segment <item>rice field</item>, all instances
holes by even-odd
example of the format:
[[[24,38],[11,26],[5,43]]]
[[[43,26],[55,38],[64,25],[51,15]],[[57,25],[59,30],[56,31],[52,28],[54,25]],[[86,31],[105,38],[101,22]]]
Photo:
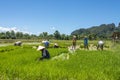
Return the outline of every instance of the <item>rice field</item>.
[[[81,46],[83,46],[83,42],[81,41],[77,41],[77,48],[75,52],[74,53],[70,53],[68,50],[68,47],[71,46],[71,41],[51,41],[50,48],[48,48],[49,53],[50,51],[51,59],[48,60],[39,61],[37,60],[40,56],[41,58],[41,52],[37,51],[36,50],[33,46],[43,45],[41,44],[24,44],[21,46],[15,46],[11,45],[5,46],[0,47],[0,80],[120,80],[120,45],[118,44],[113,44],[109,41],[106,41],[105,46],[103,51],[97,50],[96,49],[96,48],[88,50],[86,50]],[[69,59],[52,59],[53,58],[62,54],[64,53],[69,55]],[[53,44],[57,42],[60,46],[60,48],[53,48]],[[90,42],[89,46],[91,46],[91,44],[95,46],[97,42],[95,41],[90,41],[89,44]]]

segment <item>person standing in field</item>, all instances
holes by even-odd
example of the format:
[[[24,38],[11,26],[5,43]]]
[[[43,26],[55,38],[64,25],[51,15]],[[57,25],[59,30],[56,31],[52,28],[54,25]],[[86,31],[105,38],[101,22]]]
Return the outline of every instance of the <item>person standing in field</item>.
[[[44,48],[46,47],[40,46],[39,46],[37,50],[37,51],[41,51],[42,53],[42,57],[38,59],[41,60],[46,59],[50,59],[50,55],[47,49]]]
[[[73,36],[72,45],[72,49],[75,50],[76,48],[76,36]]]
[[[84,38],[84,49],[88,49],[89,51],[88,44],[88,39],[86,35]]]

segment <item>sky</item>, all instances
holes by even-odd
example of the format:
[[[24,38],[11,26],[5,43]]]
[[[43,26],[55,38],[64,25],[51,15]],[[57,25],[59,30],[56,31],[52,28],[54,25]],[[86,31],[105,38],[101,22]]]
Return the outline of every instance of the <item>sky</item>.
[[[67,35],[71,34],[71,32],[77,29],[84,28],[89,28],[93,26],[98,26],[102,24],[106,24],[115,23],[117,27],[120,21],[120,0],[0,0],[0,31],[9,31],[7,30],[21,31],[25,33],[36,34],[38,35],[43,32],[48,32],[48,34],[52,34],[57,30],[62,34],[67,34]]]

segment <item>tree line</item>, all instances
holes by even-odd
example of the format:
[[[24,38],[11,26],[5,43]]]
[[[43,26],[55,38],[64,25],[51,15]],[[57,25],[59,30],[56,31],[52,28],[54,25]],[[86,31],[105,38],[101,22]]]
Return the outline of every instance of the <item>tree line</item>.
[[[21,32],[15,32],[12,30],[13,31],[0,32],[0,39],[50,39],[65,40],[71,40],[73,35],[76,35],[77,39],[83,39],[85,35],[86,37],[87,35],[90,40],[92,40],[102,38],[106,39],[110,39],[112,35],[113,32],[120,32],[120,24],[119,22],[118,26],[114,26],[116,25],[113,23],[109,24],[102,24],[99,26],[93,26],[89,28],[86,29],[82,28],[78,29],[73,31],[70,35],[62,34],[57,30],[52,34],[48,34],[48,32],[43,32],[38,35],[25,33]]]
[[[71,35],[62,34],[57,30],[52,34],[48,34],[48,32],[43,32],[38,35],[25,33],[21,32],[15,32],[12,30],[13,31],[0,32],[0,39],[54,39],[63,40],[67,40],[71,39]]]

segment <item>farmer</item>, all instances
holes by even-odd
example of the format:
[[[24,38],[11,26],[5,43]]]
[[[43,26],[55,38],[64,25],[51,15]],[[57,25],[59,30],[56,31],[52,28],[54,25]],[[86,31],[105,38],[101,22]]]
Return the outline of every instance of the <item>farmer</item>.
[[[75,50],[76,46],[76,36],[73,36],[72,45],[72,49]]]
[[[54,48],[59,48],[59,46],[56,42],[54,45]]]
[[[97,51],[100,47],[101,50],[103,50],[104,43],[101,39],[99,42],[98,40]]]
[[[84,38],[84,47],[85,49],[89,49],[88,46],[88,39],[86,35]]]
[[[22,42],[20,41],[18,41],[14,43],[14,46],[21,46]]]
[[[49,41],[47,40],[41,42],[44,43],[45,48],[48,48],[49,46]]]
[[[42,52],[42,57],[38,60],[49,59],[50,58],[50,54],[49,54],[48,50],[44,49],[46,48],[42,46],[39,46],[37,50]]]

